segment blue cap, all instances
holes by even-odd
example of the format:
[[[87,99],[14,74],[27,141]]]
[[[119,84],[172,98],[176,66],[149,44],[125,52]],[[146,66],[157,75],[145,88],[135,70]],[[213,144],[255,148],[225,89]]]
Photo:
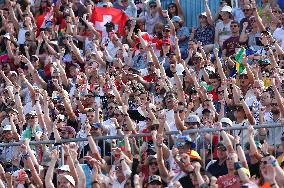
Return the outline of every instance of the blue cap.
[[[175,16],[173,17],[172,17],[171,21],[174,22],[180,22],[182,20],[179,16]]]
[[[194,148],[196,147],[196,145],[190,137],[188,136],[179,135],[177,138],[177,140],[182,140],[186,142],[191,143],[191,147]]]
[[[101,123],[96,122],[92,124],[92,127],[95,128],[102,128],[102,127]]]

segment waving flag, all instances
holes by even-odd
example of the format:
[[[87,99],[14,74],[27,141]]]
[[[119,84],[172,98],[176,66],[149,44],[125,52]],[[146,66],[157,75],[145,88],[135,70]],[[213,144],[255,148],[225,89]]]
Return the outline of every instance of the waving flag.
[[[51,7],[49,11],[50,12],[48,12],[45,14],[38,16],[37,21],[37,27],[40,28],[46,28],[52,26],[53,22],[52,19],[53,21],[53,13],[54,15],[53,7]]]
[[[97,30],[102,33],[103,36],[106,32],[105,27],[104,25],[108,22],[110,22],[114,23],[115,27],[115,31],[122,35],[124,34],[124,28],[125,24],[128,19],[128,16],[121,10],[115,8],[109,7],[95,7],[92,12],[91,19],[90,21],[94,24],[96,30]]]
[[[242,47],[235,57],[236,63],[236,70],[238,74],[240,74],[244,72],[245,68],[244,64],[242,62],[243,56],[245,53],[245,49],[243,48]]]

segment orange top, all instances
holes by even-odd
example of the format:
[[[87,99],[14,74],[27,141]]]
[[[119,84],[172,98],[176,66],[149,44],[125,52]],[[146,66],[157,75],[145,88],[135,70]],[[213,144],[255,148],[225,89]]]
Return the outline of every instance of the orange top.
[[[258,187],[261,188],[271,188],[270,184],[267,182],[265,182],[264,185]]]

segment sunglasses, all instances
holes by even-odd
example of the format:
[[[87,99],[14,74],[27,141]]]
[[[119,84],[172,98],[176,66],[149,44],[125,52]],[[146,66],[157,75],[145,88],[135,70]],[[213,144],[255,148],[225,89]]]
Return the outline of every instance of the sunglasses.
[[[240,76],[239,79],[248,79],[248,76]]]
[[[152,5],[151,4],[150,9],[155,8],[158,6],[156,5]]]
[[[146,117],[145,120],[147,121],[151,121],[151,118]]]
[[[63,134],[62,135],[70,134],[66,131],[63,131],[59,133]]]
[[[273,13],[277,13],[281,14],[283,12],[281,11],[273,11]]]
[[[25,118],[28,120],[37,118],[37,116],[32,116],[30,117]]]
[[[231,157],[227,157],[227,160],[232,161],[234,159]]]
[[[278,104],[276,103],[271,103],[271,106],[278,106]]]
[[[252,9],[243,9],[244,12],[247,12],[251,10]]]
[[[236,28],[240,26],[237,25],[230,25],[231,28]]]
[[[260,161],[261,164],[266,165],[268,164],[268,161]]]
[[[176,146],[178,147],[182,147],[186,145],[186,142],[184,142],[176,141]]]
[[[152,165],[158,165],[157,162],[153,161],[149,162],[150,167]]]

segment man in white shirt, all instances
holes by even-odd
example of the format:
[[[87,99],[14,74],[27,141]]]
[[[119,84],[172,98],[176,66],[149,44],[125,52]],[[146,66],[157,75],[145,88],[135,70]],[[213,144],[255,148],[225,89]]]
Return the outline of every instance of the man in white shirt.
[[[124,186],[131,174],[132,173],[129,167],[123,158],[119,160],[121,161],[114,166],[115,174],[115,179],[112,184],[112,188],[124,188]]]

